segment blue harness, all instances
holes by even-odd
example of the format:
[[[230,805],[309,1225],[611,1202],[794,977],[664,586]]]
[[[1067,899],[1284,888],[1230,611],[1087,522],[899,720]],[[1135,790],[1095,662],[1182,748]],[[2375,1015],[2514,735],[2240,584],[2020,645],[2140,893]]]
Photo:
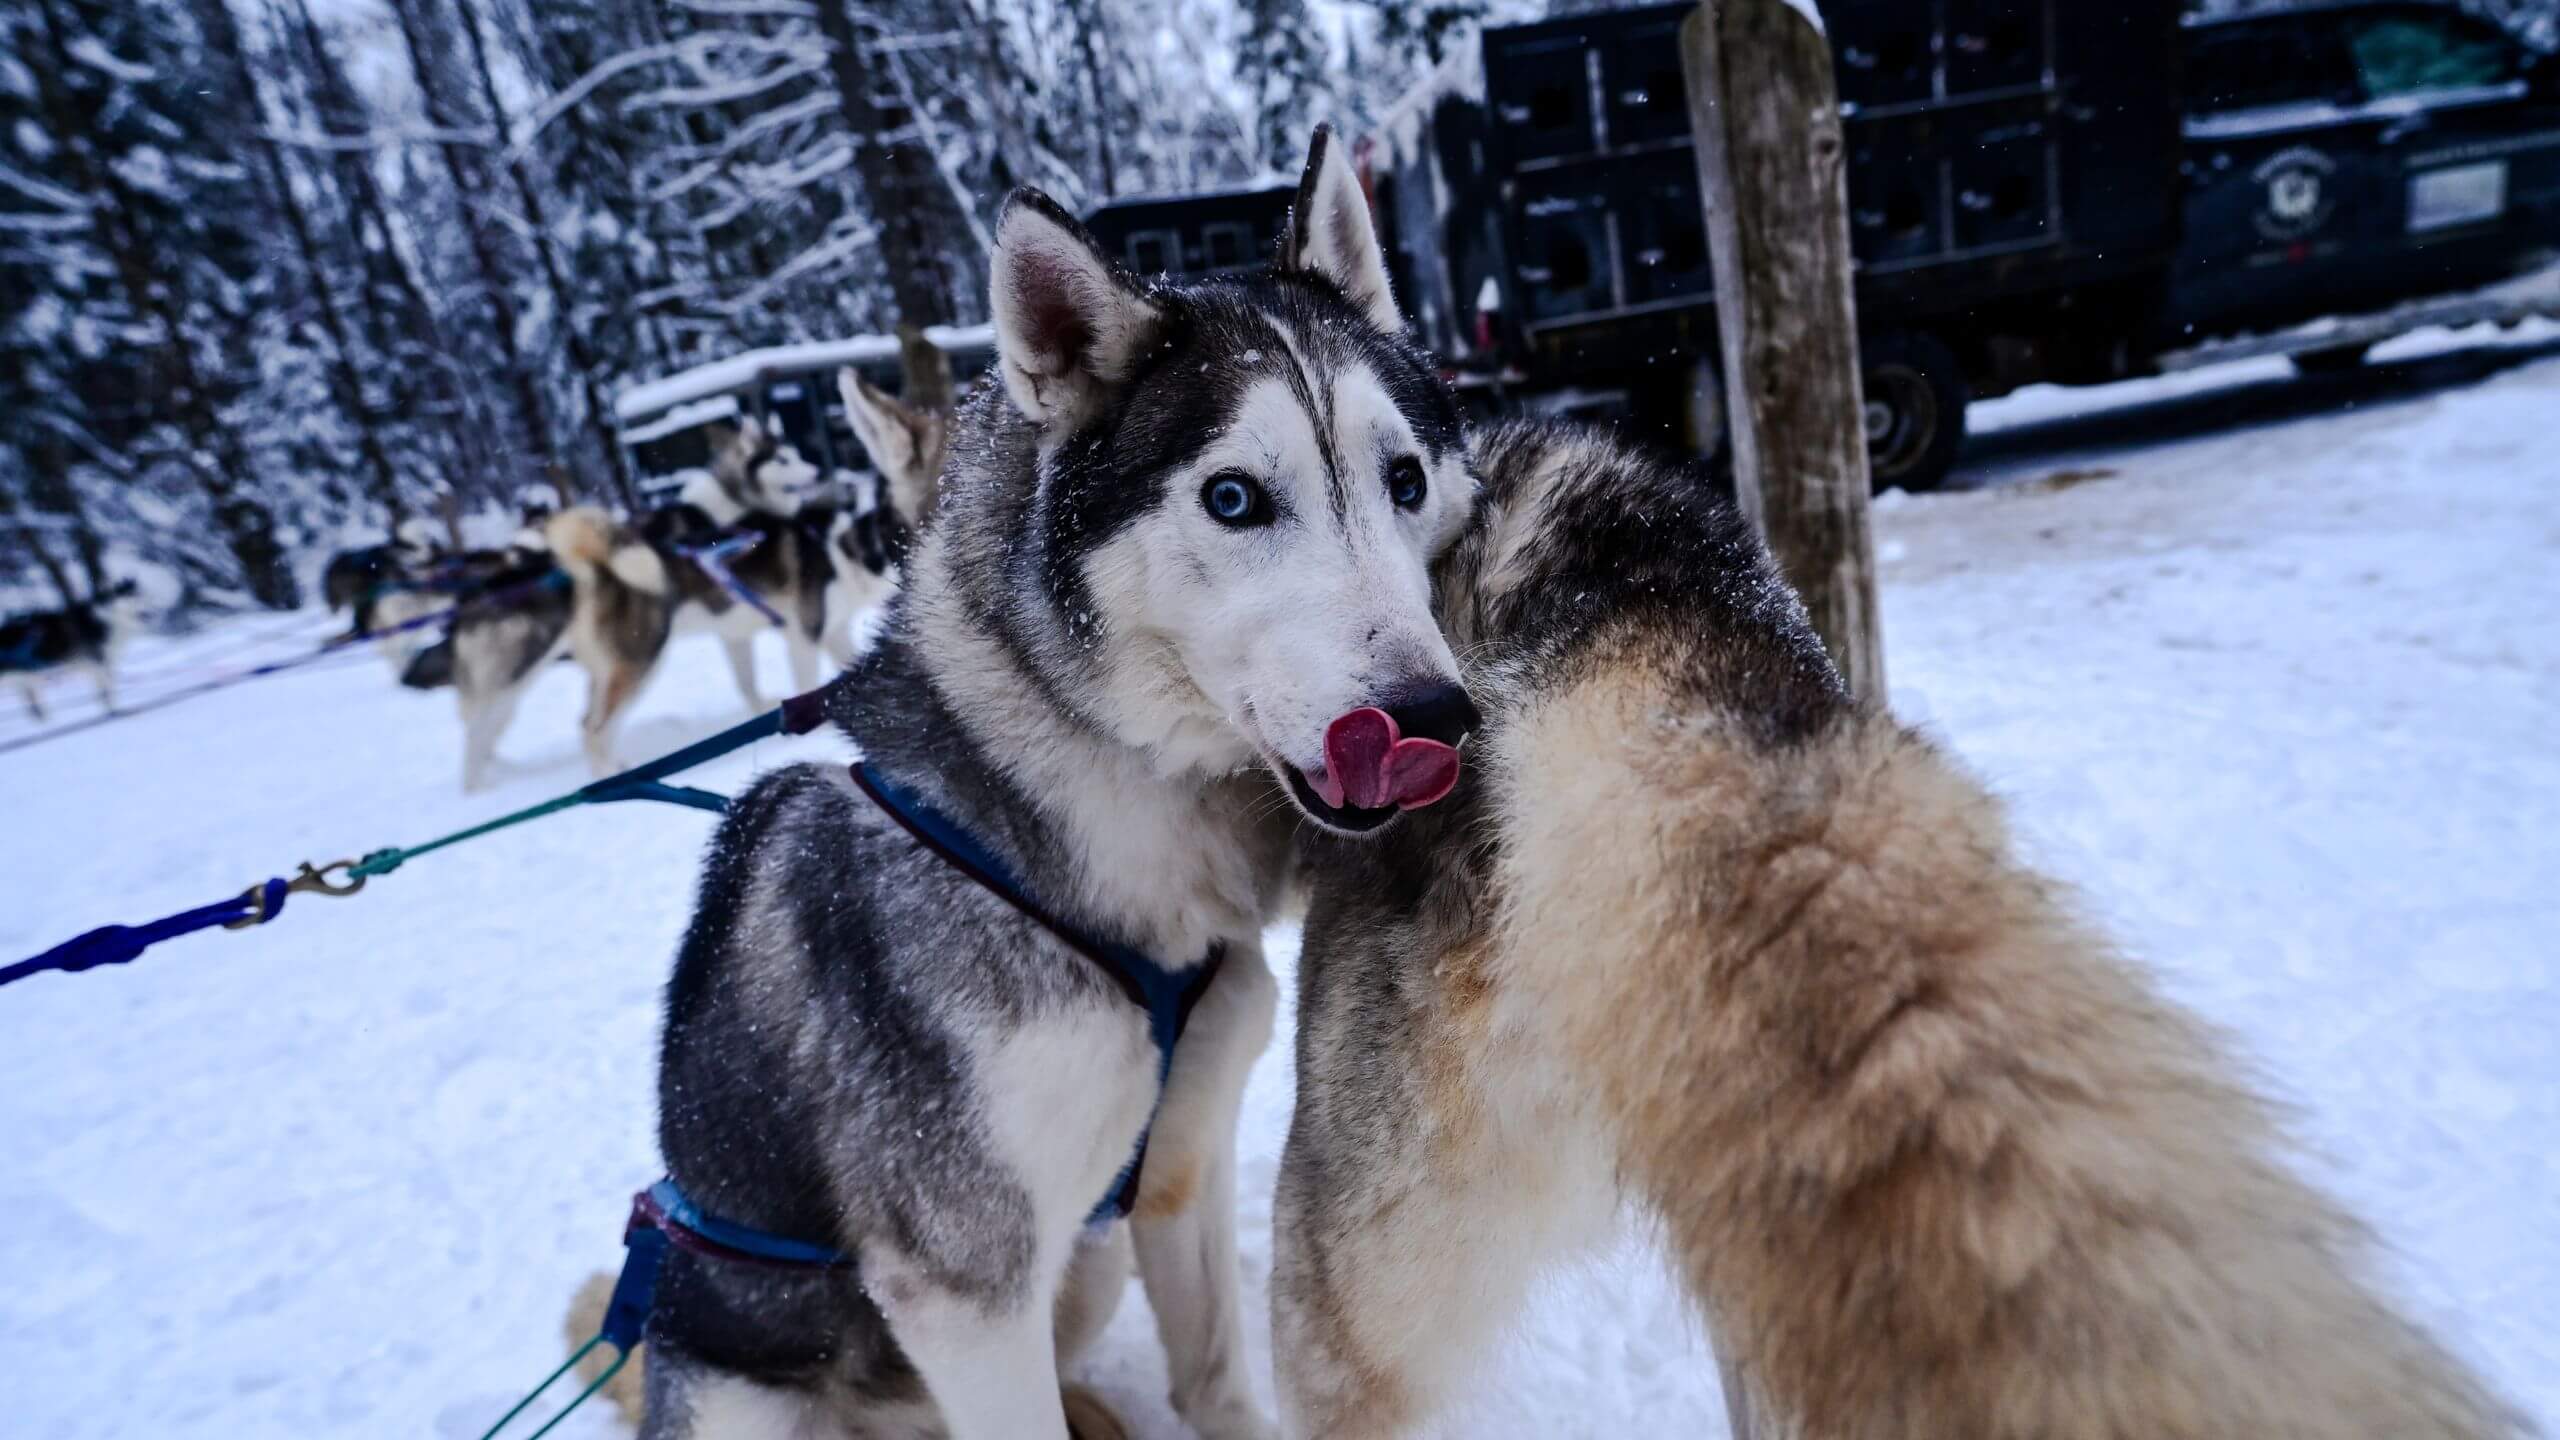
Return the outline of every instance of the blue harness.
[[[1186,972],[1173,972],[1137,948],[1098,939],[1071,926],[1043,907],[1002,861],[955,822],[866,763],[852,766],[854,784],[923,846],[1097,965],[1147,1015],[1157,1054],[1160,1090],[1169,1077],[1174,1050],[1193,1010],[1220,968],[1224,947],[1214,945],[1203,963]],[[773,1270],[818,1272],[851,1268],[855,1258],[842,1251],[726,1221],[699,1208],[667,1177],[635,1196],[625,1235],[627,1259],[609,1302],[602,1333],[605,1340],[626,1352],[640,1340],[664,1254],[672,1246],[713,1260]],[[1127,1216],[1133,1207],[1148,1142],[1143,1129],[1134,1154],[1090,1216],[1089,1224],[1102,1225]]]

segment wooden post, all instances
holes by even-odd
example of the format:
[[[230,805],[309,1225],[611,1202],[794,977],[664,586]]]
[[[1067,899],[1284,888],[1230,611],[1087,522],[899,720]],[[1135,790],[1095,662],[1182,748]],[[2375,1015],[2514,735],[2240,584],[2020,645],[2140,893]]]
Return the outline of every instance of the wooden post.
[[[1729,424],[1739,502],[1806,603],[1817,630],[1855,694],[1873,704],[1885,701],[1885,678],[1869,511],[1870,486],[1847,226],[1843,129],[1828,44],[1804,0],[1706,0],[1682,27],[1682,52],[1720,321]]]

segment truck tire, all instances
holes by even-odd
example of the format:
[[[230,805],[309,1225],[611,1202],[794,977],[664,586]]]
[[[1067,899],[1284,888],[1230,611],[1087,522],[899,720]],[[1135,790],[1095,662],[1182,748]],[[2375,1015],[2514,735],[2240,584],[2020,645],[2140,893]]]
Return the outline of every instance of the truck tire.
[[[2352,344],[2297,353],[2289,358],[2297,373],[2307,376],[2327,376],[2349,373],[2361,367],[2372,348],[2370,344]]]
[[[1937,489],[1948,477],[1965,437],[1969,389],[1961,364],[1949,348],[1934,337],[1918,331],[1889,331],[1866,338],[1862,345],[1862,377],[1873,489],[1879,492],[1896,487],[1918,494]]]

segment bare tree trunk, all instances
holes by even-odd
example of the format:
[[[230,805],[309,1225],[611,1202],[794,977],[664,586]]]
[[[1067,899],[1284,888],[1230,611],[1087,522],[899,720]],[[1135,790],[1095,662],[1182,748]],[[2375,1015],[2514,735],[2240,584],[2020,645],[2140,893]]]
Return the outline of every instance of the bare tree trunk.
[[[1869,513],[1870,486],[1846,212],[1844,139],[1831,58],[1823,32],[1790,0],[1708,0],[1682,27],[1682,50],[1703,200],[1711,243],[1738,494],[1855,694],[1880,705],[1885,697],[1885,674]]]
[[[874,93],[878,78],[847,0],[816,0],[818,27],[830,50],[830,66],[867,209],[879,231],[878,251],[890,285],[901,346],[905,398],[913,405],[935,396],[946,408],[953,386],[947,355],[921,338],[925,326],[949,324],[954,319],[952,278],[944,263],[945,247],[967,228],[956,219],[937,227],[934,220],[956,210],[956,203],[938,185],[932,162],[917,143],[889,144]]]
[[[241,33],[226,0],[198,0],[199,19],[233,89],[236,112],[254,123],[256,134],[241,138],[258,152],[273,206],[283,215],[294,240],[309,301],[330,347],[328,371],[338,404],[354,428],[375,500],[385,508],[395,529],[404,510],[395,468],[380,438],[379,419],[368,402],[325,258],[279,146],[256,121],[266,113]]]
[[[65,607],[75,604],[79,597],[72,587],[68,574],[44,543],[39,526],[23,512],[19,502],[4,488],[0,488],[0,533],[13,535],[49,578]],[[91,594],[101,593],[104,587],[92,586]]]
[[[625,506],[636,506],[637,498],[622,462],[598,363],[575,317],[574,298],[559,266],[540,188],[530,175],[530,151],[508,167],[530,235],[529,243],[552,298],[553,323],[562,337],[585,401],[587,431],[596,448],[599,471]],[[476,7],[471,0],[456,0],[459,21],[469,47],[485,107],[501,144],[509,140],[503,102],[496,88]]]
[[[90,595],[103,593],[110,583],[106,571],[103,544],[68,473],[70,462],[66,454],[23,456],[28,463],[26,503],[37,520],[49,519],[65,528]],[[46,560],[50,571],[51,552],[38,545],[39,552]],[[32,529],[27,537],[32,545],[39,539]]]
[[[93,154],[85,138],[72,135],[57,153],[58,174],[75,188],[102,201],[92,213],[100,245],[116,268],[125,297],[156,332],[159,343],[151,348],[144,387],[156,387],[156,400],[189,440],[178,460],[205,495],[215,525],[239,567],[241,581],[259,605],[288,610],[298,602],[298,586],[275,535],[273,514],[265,502],[243,487],[253,477],[247,447],[225,417],[188,343],[182,297],[156,271],[145,238],[136,232],[137,205],[125,180]],[[39,85],[50,90],[48,76],[67,73],[75,63],[63,21],[51,2],[35,7],[51,53],[51,67],[38,66]],[[48,96],[45,103],[68,111],[57,96]]]
[[[440,320],[401,249],[370,152],[340,154],[331,166],[344,200],[344,240],[364,277],[357,314],[368,342],[387,362],[410,365],[415,371],[395,393],[418,394],[404,387],[413,382],[432,394],[435,405],[421,412],[438,416],[444,487],[455,490],[461,476],[491,476],[497,467],[490,448],[496,426],[486,416],[473,387],[459,375]],[[331,134],[353,134],[365,127],[366,115],[331,53],[306,0],[294,0],[298,35],[321,128]],[[378,287],[387,283],[397,302],[380,304]]]
[[[1100,170],[1102,197],[1106,200],[1116,198],[1118,191],[1111,140],[1113,112],[1099,59],[1096,32],[1103,23],[1101,7],[1087,1],[1071,9],[1071,18],[1078,28],[1079,44],[1093,107],[1094,131]]]
[[[519,342],[519,313],[509,289],[508,265],[498,238],[482,208],[490,188],[478,153],[467,144],[448,142],[436,147],[448,172],[488,314],[500,364],[516,394],[518,417],[518,445],[513,474],[503,477],[508,487],[533,478],[529,468],[550,453],[548,408]],[[421,0],[392,0],[389,7],[400,30],[429,124],[448,132],[461,128],[463,120],[446,89],[451,77],[438,74],[440,54],[418,12]]]

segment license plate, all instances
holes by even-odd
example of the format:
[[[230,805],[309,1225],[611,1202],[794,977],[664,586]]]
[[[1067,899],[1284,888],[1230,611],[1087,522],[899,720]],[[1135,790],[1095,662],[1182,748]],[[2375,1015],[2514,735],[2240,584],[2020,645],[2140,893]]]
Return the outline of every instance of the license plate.
[[[2497,218],[2506,208],[2508,168],[2504,159],[2426,172],[2410,178],[2408,231],[2418,233],[2440,230]]]

